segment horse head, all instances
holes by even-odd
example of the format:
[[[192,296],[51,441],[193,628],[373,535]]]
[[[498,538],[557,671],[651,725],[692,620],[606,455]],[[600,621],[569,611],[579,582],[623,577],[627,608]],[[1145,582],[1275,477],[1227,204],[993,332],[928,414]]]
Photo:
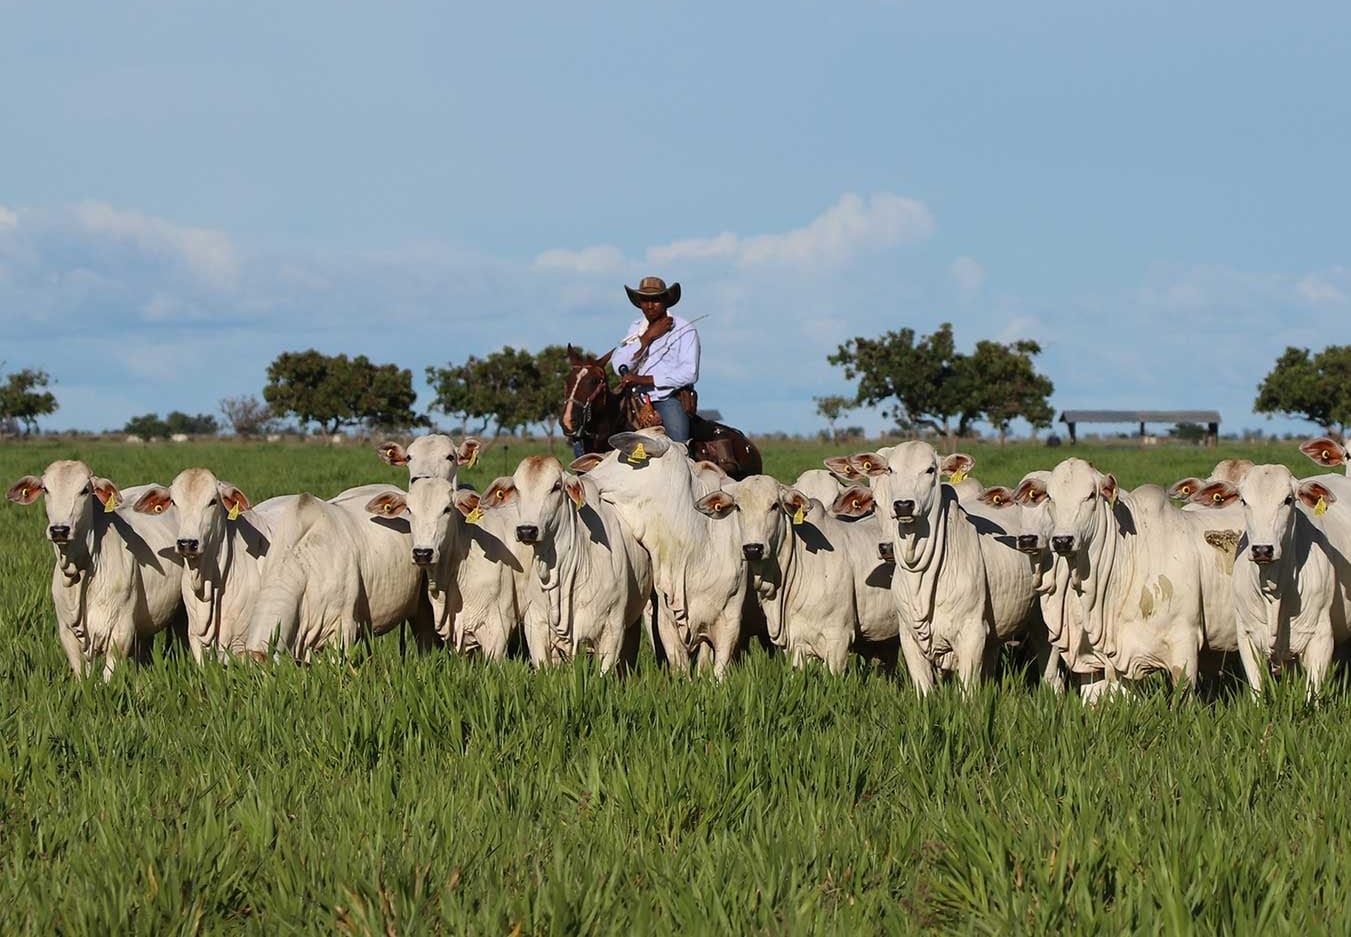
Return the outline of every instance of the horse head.
[[[560,421],[565,435],[575,438],[587,431],[593,413],[609,403],[610,392],[606,375],[606,367],[614,350],[597,359],[589,358],[581,354],[569,344],[567,350],[570,363],[570,370],[565,380],[563,408]]]

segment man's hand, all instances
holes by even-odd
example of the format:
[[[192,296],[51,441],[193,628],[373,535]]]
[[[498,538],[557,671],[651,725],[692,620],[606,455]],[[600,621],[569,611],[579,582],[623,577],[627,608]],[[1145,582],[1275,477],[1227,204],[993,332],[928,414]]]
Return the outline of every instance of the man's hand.
[[[650,323],[644,331],[640,339],[643,349],[647,348],[656,339],[666,334],[673,328],[674,320],[670,315],[665,315],[660,319]]]
[[[649,375],[641,375],[630,372],[621,376],[620,383],[621,390],[627,390],[631,388],[650,389],[655,386],[653,377]]]

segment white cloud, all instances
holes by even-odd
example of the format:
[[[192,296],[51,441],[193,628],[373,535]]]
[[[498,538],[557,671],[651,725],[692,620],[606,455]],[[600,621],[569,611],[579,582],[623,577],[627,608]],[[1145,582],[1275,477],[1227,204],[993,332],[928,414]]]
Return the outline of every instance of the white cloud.
[[[236,285],[240,270],[239,254],[228,237],[221,232],[203,228],[186,227],[133,211],[121,211],[103,203],[87,202],[74,207],[72,214],[77,225],[88,235],[129,243],[147,254],[170,258],[182,264],[208,284],[217,288],[227,288]]]
[[[1305,302],[1315,306],[1336,306],[1345,305],[1348,300],[1347,293],[1329,278],[1340,276],[1343,280],[1347,271],[1338,268],[1330,272],[1329,277],[1313,274],[1305,275],[1295,286],[1296,295]]]
[[[17,213],[0,204],[0,229],[11,229],[16,227],[18,223],[18,217]]]
[[[626,266],[622,251],[618,247],[607,245],[598,245],[577,250],[553,249],[542,252],[534,260],[534,266],[539,269],[565,271],[583,274],[606,274],[620,271]]]
[[[985,283],[986,277],[986,271],[978,262],[968,256],[962,256],[953,261],[949,268],[949,272],[959,291],[965,297],[970,297],[979,292]]]

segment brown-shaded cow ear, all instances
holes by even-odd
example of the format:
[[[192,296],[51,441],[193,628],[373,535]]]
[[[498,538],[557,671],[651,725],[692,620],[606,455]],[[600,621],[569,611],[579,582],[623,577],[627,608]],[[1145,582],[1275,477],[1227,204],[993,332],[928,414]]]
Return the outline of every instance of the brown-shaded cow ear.
[[[106,513],[112,513],[122,501],[120,492],[115,484],[110,479],[94,476],[91,480],[92,491]]]
[[[1110,504],[1115,505],[1119,493],[1117,481],[1113,473],[1107,473],[1100,478],[1099,489],[1103,498],[1107,500]]]
[[[830,507],[830,512],[836,516],[851,517],[862,517],[873,512],[875,508],[874,496],[870,488],[862,485],[852,485],[839,494]]]
[[[983,489],[977,499],[982,502],[993,507],[1007,507],[1013,503],[1013,494],[1006,486],[993,486]]]
[[[569,469],[574,472],[584,474],[599,465],[605,458],[604,454],[598,453],[588,453],[574,459],[570,464]]]
[[[861,452],[849,456],[849,461],[852,467],[862,476],[874,477],[886,474],[890,471],[889,462],[876,452]]]
[[[1318,464],[1329,467],[1344,464],[1347,460],[1347,450],[1343,445],[1326,436],[1308,440],[1300,445],[1300,451]]]
[[[575,476],[565,474],[563,478],[563,489],[575,507],[580,510],[586,504],[586,497],[585,488],[581,479]]]
[[[172,505],[172,500],[170,490],[162,486],[155,486],[142,493],[133,506],[134,511],[147,514],[161,514]]]
[[[779,497],[780,508],[789,516],[795,525],[801,524],[806,520],[806,515],[810,508],[810,499],[801,491],[792,487],[788,487],[781,490]]]
[[[1012,497],[1015,502],[1026,505],[1038,505],[1048,497],[1047,489],[1044,483],[1034,478],[1025,478],[1014,491]]]
[[[44,493],[44,485],[41,479],[32,475],[26,475],[17,480],[8,490],[6,496],[7,500],[19,504],[31,504]]]
[[[391,492],[386,492],[372,498],[365,506],[366,511],[373,515],[387,517],[396,517],[408,515],[409,511],[406,499],[404,495]]]
[[[1168,489],[1167,494],[1169,498],[1181,500],[1188,500],[1206,484],[1201,479],[1194,477],[1186,477],[1176,482]]]
[[[945,457],[941,464],[940,469],[943,474],[950,476],[949,480],[950,484],[957,484],[966,478],[974,467],[975,461],[973,457],[967,454],[958,452]]]
[[[1322,483],[1312,479],[1308,479],[1300,483],[1297,489],[1297,495],[1303,504],[1312,509],[1315,513],[1320,515],[1326,511],[1328,506],[1336,502],[1337,498],[1333,492]]]
[[[480,494],[472,489],[459,489],[454,492],[452,499],[457,510],[466,517],[478,510],[481,500]]]
[[[410,460],[406,451],[402,445],[396,442],[387,441],[376,447],[376,451],[383,462],[392,466],[402,466],[407,464]]]
[[[823,463],[830,472],[843,479],[852,480],[862,477],[861,473],[853,466],[849,456],[832,456],[823,459]]]
[[[487,510],[505,504],[517,495],[517,489],[514,479],[510,476],[503,476],[494,480],[483,493],[480,499],[479,504],[482,509]]]
[[[251,509],[251,503],[245,494],[237,487],[230,483],[222,481],[218,483],[218,490],[222,506],[227,510],[229,520],[237,519],[241,513]]]
[[[475,466],[482,451],[482,443],[475,437],[470,436],[465,438],[457,448],[455,457],[458,465],[471,469]]]
[[[1228,482],[1218,481],[1206,484],[1190,495],[1190,502],[1203,506],[1214,508],[1223,508],[1237,501],[1240,496],[1237,487]]]
[[[726,518],[736,506],[735,498],[727,491],[719,490],[704,496],[696,502],[696,509],[708,516],[719,519]]]

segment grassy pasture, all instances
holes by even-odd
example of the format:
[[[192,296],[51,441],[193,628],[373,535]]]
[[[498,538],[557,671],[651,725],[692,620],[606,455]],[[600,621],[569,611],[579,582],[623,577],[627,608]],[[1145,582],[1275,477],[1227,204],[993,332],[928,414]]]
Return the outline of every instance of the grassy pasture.
[[[1161,683],[1142,699],[1092,709],[1007,680],[966,699],[950,687],[921,703],[905,684],[860,667],[838,680],[753,650],[724,683],[675,679],[649,665],[623,680],[600,680],[588,662],[539,675],[518,661],[495,666],[443,656],[400,659],[397,639],[381,639],[359,663],[328,659],[309,667],[196,667],[178,658],[119,673],[110,684],[72,679],[53,634],[42,509],[0,505],[0,933],[918,933],[1343,933],[1351,891],[1351,696],[1338,684],[1320,708],[1306,706],[1298,680],[1287,680],[1257,706],[1240,697],[1175,697]],[[364,448],[213,444],[139,447],[43,442],[0,445],[0,483],[74,456],[124,485],[169,478],[186,465],[208,464],[257,499],[300,489],[327,497],[350,485],[403,478]],[[1114,472],[1125,486],[1204,473],[1224,455],[1285,462],[1303,476],[1318,470],[1288,444],[1267,448],[1180,449],[975,447],[978,478],[1006,484],[1073,451]],[[767,469],[786,480],[830,452],[818,443],[766,446]],[[480,488],[504,469],[499,446],[468,477]],[[538,448],[512,445],[506,464]]]

